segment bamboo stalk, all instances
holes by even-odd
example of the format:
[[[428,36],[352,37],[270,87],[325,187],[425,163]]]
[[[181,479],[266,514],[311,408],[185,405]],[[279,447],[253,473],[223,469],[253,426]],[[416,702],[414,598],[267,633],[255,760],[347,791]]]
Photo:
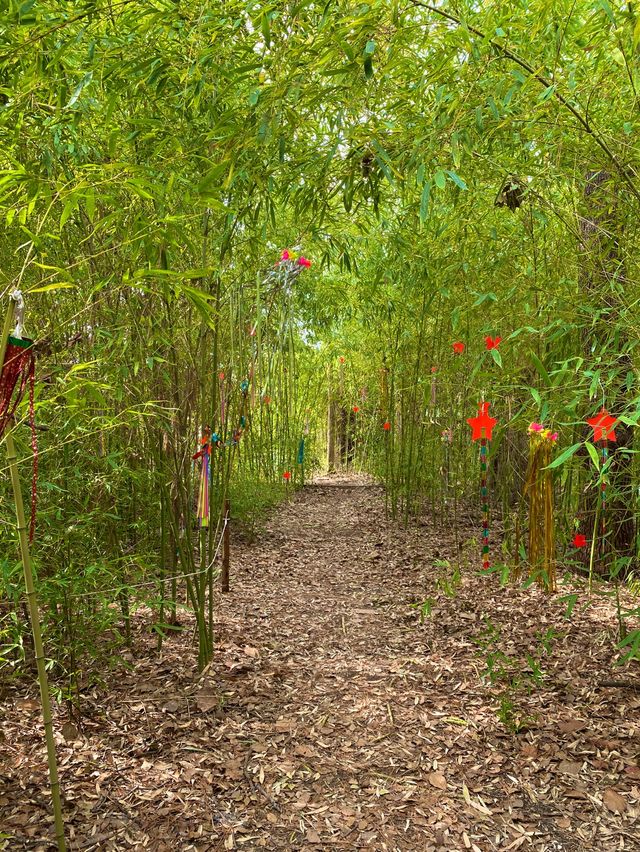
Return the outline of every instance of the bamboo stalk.
[[[16,513],[17,527],[25,584],[38,676],[45,734],[56,840],[59,852],[66,852],[65,834],[57,767],[56,751],[44,651],[43,647],[36,593],[34,585],[32,565],[29,548],[27,530],[18,466],[17,454],[12,432],[14,422],[9,422],[5,440]],[[13,318],[15,304],[12,298],[4,322],[2,339],[0,343],[0,377],[2,370],[9,332]]]
[[[224,506],[223,548],[223,554],[221,578],[221,589],[223,593],[229,593],[229,578],[230,556],[230,532],[229,528],[230,512],[230,502],[226,498]]]

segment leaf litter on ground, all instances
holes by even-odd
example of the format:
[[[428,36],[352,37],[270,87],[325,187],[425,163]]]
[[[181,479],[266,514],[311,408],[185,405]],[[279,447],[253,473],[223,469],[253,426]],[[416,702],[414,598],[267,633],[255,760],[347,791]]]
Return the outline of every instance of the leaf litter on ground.
[[[531,849],[543,852],[639,850],[640,776],[638,749],[640,694],[598,686],[615,672],[615,608],[607,597],[576,608],[570,621],[558,597],[574,590],[584,604],[584,590],[565,585],[557,598],[532,587],[500,586],[496,577],[480,577],[473,563],[463,567],[459,584],[447,595],[438,584],[444,557],[453,565],[459,551],[451,525],[420,524],[405,530],[385,518],[383,492],[363,477],[335,476],[316,480],[275,513],[259,541],[232,547],[231,594],[216,598],[216,657],[203,676],[196,671],[189,629],[168,640],[157,654],[148,611],[137,612],[129,667],[83,696],[81,721],[71,721],[59,707],[55,720],[65,812],[72,850],[257,850],[372,849],[392,852]],[[47,850],[51,836],[46,765],[36,690],[25,686],[6,697],[0,708],[0,848]],[[535,655],[541,631],[554,631],[554,648],[541,664],[545,672],[539,685],[526,678],[505,705],[505,684],[486,679],[486,654],[499,650],[506,679],[519,676],[514,663]],[[417,602],[435,600],[430,615],[421,619]]]

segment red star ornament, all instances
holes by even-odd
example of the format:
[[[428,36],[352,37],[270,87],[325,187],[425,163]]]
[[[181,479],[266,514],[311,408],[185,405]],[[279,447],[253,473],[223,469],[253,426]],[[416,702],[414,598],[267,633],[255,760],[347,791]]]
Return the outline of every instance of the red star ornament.
[[[488,412],[490,403],[486,402],[482,402],[478,404],[478,415],[467,420],[472,429],[472,440],[475,441],[484,438],[488,440],[492,440],[492,430],[497,423],[497,419],[490,416]]]
[[[593,428],[595,441],[604,441],[604,440],[616,442],[616,436],[613,427],[617,422],[617,419],[611,416],[607,410],[603,407],[599,413],[595,416],[585,421]]]

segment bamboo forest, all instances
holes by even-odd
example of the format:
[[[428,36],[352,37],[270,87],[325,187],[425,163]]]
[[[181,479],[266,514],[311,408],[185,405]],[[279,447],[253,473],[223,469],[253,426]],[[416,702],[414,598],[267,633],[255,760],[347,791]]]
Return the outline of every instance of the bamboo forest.
[[[632,852],[640,849],[640,325],[640,5],[609,0],[2,0],[0,15],[0,850],[147,850],[151,852],[370,850],[377,852]]]

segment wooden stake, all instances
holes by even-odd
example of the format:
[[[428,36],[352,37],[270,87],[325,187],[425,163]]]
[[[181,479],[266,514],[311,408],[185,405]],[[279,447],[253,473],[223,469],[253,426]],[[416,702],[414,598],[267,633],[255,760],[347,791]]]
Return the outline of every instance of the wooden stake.
[[[18,469],[16,449],[12,431],[14,425],[13,421],[8,424],[5,440],[16,512],[17,526],[32,633],[39,683],[46,742],[56,841],[59,852],[66,852],[66,848],[54,736],[49,691],[41,633],[37,600],[33,579],[33,573],[28,541],[27,527]],[[3,329],[3,337],[0,343],[0,378],[4,361],[9,331],[13,318],[15,304],[11,298]]]
[[[223,593],[229,593],[229,575],[230,553],[230,501],[226,498],[224,506],[223,552],[223,556],[221,578],[221,589]]]

